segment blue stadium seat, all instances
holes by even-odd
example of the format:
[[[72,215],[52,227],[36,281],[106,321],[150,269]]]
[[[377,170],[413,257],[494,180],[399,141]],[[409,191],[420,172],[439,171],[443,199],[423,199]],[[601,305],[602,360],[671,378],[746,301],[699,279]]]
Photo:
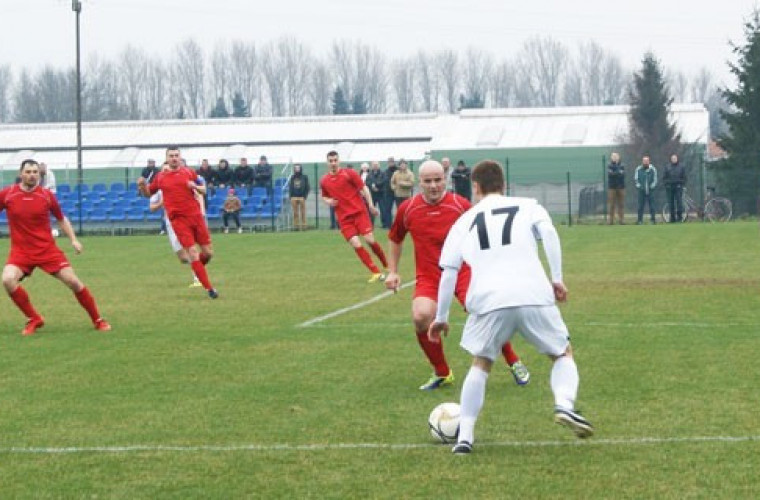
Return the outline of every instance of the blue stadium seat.
[[[145,220],[145,208],[138,206],[133,206],[126,211],[126,220],[131,221],[141,221]]]
[[[124,221],[126,217],[126,212],[124,206],[114,205],[109,213],[109,221]]]
[[[110,191],[113,192],[122,192],[126,191],[124,183],[120,182],[115,182],[110,185]]]
[[[63,184],[57,184],[57,188],[56,190],[58,195],[62,194],[63,193],[71,193],[71,187],[70,185],[66,183],[61,183]]]
[[[90,211],[88,215],[88,220],[91,222],[104,222],[108,220],[108,213],[104,207],[97,207]]]
[[[107,189],[106,185],[103,183],[97,183],[92,186],[91,191],[96,192],[104,193],[108,190]]]
[[[149,209],[146,213],[146,220],[151,221],[159,221],[163,218],[164,214],[164,210],[158,210],[152,213]]]

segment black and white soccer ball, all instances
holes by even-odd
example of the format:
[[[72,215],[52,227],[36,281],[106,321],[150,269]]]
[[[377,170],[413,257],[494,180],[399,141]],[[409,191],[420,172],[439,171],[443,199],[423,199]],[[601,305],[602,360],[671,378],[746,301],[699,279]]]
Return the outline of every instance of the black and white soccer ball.
[[[440,404],[433,409],[429,416],[428,423],[431,435],[438,441],[442,443],[456,443],[459,432],[460,414],[460,404],[453,402],[447,402]]]

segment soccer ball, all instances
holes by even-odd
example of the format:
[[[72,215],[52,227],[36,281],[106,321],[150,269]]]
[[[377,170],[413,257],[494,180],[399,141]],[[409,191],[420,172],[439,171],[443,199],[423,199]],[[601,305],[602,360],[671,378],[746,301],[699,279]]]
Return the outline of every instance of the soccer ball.
[[[53,237],[56,238],[59,236],[59,230],[54,228],[53,228],[51,232]]]
[[[459,433],[460,411],[460,404],[452,402],[447,402],[438,405],[432,411],[429,416],[428,423],[431,435],[437,440],[443,443],[451,443],[456,442]]]

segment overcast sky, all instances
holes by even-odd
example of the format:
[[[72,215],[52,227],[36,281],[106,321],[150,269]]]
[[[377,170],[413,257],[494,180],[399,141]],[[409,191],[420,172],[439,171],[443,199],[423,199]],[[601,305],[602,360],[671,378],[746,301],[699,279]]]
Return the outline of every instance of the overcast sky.
[[[81,17],[83,65],[93,52],[112,59],[129,43],[165,57],[182,41],[192,36],[211,53],[215,43],[239,39],[261,43],[290,34],[311,46],[317,56],[327,54],[331,41],[342,38],[362,41],[377,47],[392,57],[412,55],[419,49],[435,50],[446,47],[461,51],[471,46],[488,50],[498,58],[515,56],[525,40],[535,35],[549,36],[574,50],[580,41],[594,40],[618,55],[626,67],[636,70],[645,51],[652,50],[666,69],[683,71],[690,77],[704,66],[724,82],[733,85],[725,61],[734,60],[728,41],[744,43],[743,24],[756,4],[756,0],[696,0],[681,2],[674,0],[535,0],[524,1],[490,0],[330,0],[84,0]],[[45,64],[61,67],[75,64],[75,19],[70,0],[0,0],[0,64],[10,63],[15,71],[24,66],[37,68]]]

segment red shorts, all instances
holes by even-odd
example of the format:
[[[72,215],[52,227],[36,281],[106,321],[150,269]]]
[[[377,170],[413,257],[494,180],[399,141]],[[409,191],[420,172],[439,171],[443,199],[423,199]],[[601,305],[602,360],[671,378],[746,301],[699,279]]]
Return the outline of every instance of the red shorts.
[[[196,243],[203,246],[211,244],[211,238],[205,220],[201,214],[187,216],[183,215],[176,215],[171,221],[171,225],[180,244],[184,248],[190,248]]]
[[[424,297],[437,302],[440,279],[429,279],[422,277],[417,277],[413,298]],[[455,296],[463,307],[464,306],[469,282],[469,275],[465,275],[461,272],[458,277],[455,289]]]
[[[26,275],[31,275],[35,268],[39,267],[45,272],[49,274],[54,274],[67,267],[71,267],[67,258],[59,248],[53,247],[44,254],[43,258],[31,258],[19,252],[11,252],[7,260],[6,265],[13,265],[19,268]]]
[[[369,234],[374,230],[367,211],[363,211],[340,218],[338,222],[340,227],[340,230],[346,240],[350,240],[353,236]]]

